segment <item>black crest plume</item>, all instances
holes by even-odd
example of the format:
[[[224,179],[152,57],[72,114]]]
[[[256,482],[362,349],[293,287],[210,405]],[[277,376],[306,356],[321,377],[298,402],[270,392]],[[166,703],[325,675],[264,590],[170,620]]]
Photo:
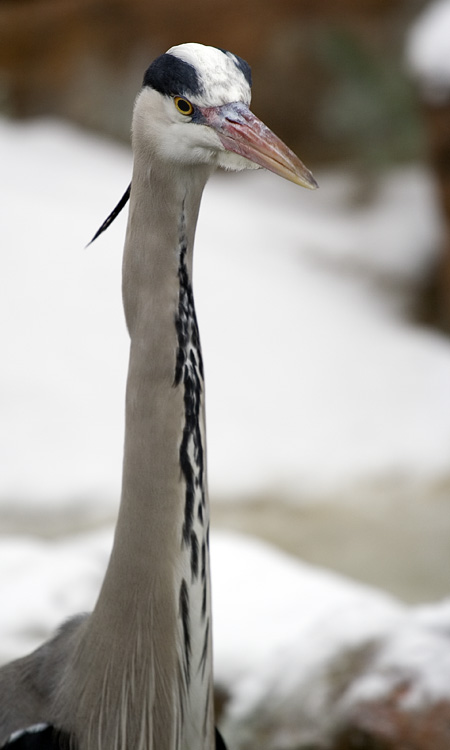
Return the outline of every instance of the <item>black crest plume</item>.
[[[103,223],[97,231],[87,246],[91,244],[108,228],[124,207],[128,201],[130,197],[131,183],[130,184],[122,197],[119,202]]]

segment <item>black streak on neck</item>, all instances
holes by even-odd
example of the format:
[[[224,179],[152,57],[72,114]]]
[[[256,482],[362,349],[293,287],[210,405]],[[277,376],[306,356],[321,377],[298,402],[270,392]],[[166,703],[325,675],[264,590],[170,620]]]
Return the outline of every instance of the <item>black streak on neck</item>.
[[[182,385],[184,389],[184,403],[185,421],[179,454],[181,470],[186,484],[184,521],[182,535],[182,544],[191,546],[191,568],[193,579],[198,576],[198,541],[193,529],[196,493],[200,493],[200,507],[205,508],[204,471],[204,455],[201,428],[201,402],[203,386],[203,366],[198,328],[195,312],[192,289],[186,264],[187,242],[182,238],[180,245],[179,267],[178,271],[179,285],[179,294],[178,309],[175,321],[178,342],[175,367],[174,386]]]
[[[183,632],[184,648],[184,667],[186,684],[189,685],[190,681],[191,640],[190,629],[190,615],[189,592],[186,581],[183,578],[181,585],[180,591],[179,606]]]

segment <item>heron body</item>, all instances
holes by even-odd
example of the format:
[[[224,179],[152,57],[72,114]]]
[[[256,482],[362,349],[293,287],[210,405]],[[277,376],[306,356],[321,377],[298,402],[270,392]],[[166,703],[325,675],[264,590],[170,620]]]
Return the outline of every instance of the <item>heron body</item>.
[[[93,613],[69,620],[53,638],[31,654],[0,669],[0,746],[18,750],[71,746],[86,750],[212,750],[216,745],[213,710],[212,631],[209,556],[209,510],[206,475],[203,363],[192,286],[192,268],[194,237],[203,189],[211,173],[219,166],[236,170],[262,165],[306,187],[315,187],[314,179],[298,159],[250,112],[250,67],[234,54],[214,48],[191,44],[174,47],[149,66],[135,106],[132,131],[134,162],[131,188],[101,229],[107,226],[130,197],[123,265],[123,303],[131,343],[126,395],[126,420],[121,502],[110,561]],[[38,731],[23,731],[39,723]]]

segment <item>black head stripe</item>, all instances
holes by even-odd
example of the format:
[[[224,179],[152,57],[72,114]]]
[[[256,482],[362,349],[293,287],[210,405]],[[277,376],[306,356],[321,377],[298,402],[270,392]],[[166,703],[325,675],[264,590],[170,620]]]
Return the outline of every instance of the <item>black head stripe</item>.
[[[222,52],[232,59],[238,69],[241,71],[250,87],[252,86],[252,81],[251,68],[249,64],[242,58],[224,49],[218,48]]]
[[[171,54],[165,53],[154,60],[146,71],[143,82],[143,86],[149,86],[164,95],[170,96],[181,95],[193,96],[201,94],[202,88],[197,72],[194,66],[179,58]]]

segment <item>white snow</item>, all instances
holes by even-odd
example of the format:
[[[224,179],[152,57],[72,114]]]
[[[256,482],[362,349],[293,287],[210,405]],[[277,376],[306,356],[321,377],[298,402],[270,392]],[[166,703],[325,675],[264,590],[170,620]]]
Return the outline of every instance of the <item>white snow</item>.
[[[435,256],[440,232],[430,177],[422,169],[399,169],[380,180],[371,200],[358,204],[358,184],[348,174],[319,174],[320,190],[311,194],[264,172],[216,177],[206,188],[197,235],[195,285],[206,368],[210,493],[221,498],[276,492],[278,497],[301,498],[305,490],[318,493],[381,481],[428,482],[448,474],[450,465],[450,345],[446,339],[407,321],[403,314],[411,294]],[[56,122],[13,123],[0,120],[0,161],[2,165],[0,306],[2,363],[0,370],[0,500],[4,513],[48,507],[56,514],[73,513],[90,519],[114,514],[119,492],[128,342],[121,308],[120,267],[126,213],[89,249],[85,245],[122,194],[131,176],[130,151]]]
[[[120,243],[83,249],[128,182],[130,175],[129,151],[55,123],[13,124],[2,121],[0,135],[2,173],[1,234],[2,262],[0,312],[2,339],[2,370],[0,381],[2,424],[0,435],[0,495],[6,503],[68,502],[116,498],[119,491],[123,425],[123,396],[128,346],[121,306],[120,277]],[[92,180],[92,167],[100,162],[99,181]],[[124,220],[117,219],[123,232]]]
[[[426,5],[410,30],[407,42],[407,60],[412,73],[420,82],[425,98],[432,103],[437,103],[448,100],[450,93],[450,0],[435,0]]]
[[[70,616],[93,608],[106,567],[112,542],[112,529],[50,542],[23,536],[0,537],[0,590],[2,603],[0,621],[0,664],[18,657],[38,647],[64,621]]]
[[[401,708],[408,711],[450,700],[450,619],[448,603],[428,606],[426,610],[405,607],[391,597],[333,574],[298,562],[260,542],[230,534],[214,534],[212,541],[212,559],[214,603],[215,672],[218,683],[230,696],[222,726],[231,746],[269,748],[278,747],[293,748],[325,740],[337,724],[342,724],[358,704],[392,697],[398,687],[402,688]],[[252,743],[245,744],[251,735]]]
[[[257,712],[260,703],[269,704],[268,695],[272,695],[274,716],[282,709],[299,711],[298,693],[309,694],[308,712],[315,706],[325,708],[319,694],[324,688],[322,675],[325,664],[344,650],[354,649],[382,634],[403,615],[403,608],[388,596],[319,569],[297,561],[256,540],[229,534],[214,534],[212,545],[212,559],[214,603],[215,671],[218,683],[232,688],[232,700],[229,712],[234,723]]]
[[[386,698],[401,685],[403,708],[409,710],[450,699],[450,611],[448,602],[420,608],[407,608],[390,596],[317,568],[299,562],[257,540],[227,533],[211,534],[215,667],[216,682],[229,698],[221,724],[231,747],[244,747],[249,735],[261,750],[273,747],[294,748],[303,743],[324,741],[335,726],[363,702]],[[0,589],[3,603],[0,620],[0,663],[29,651],[41,643],[59,623],[74,613],[91,610],[99,589],[112,540],[112,529],[82,535],[60,542],[38,542],[22,537],[3,539],[0,548]]]

